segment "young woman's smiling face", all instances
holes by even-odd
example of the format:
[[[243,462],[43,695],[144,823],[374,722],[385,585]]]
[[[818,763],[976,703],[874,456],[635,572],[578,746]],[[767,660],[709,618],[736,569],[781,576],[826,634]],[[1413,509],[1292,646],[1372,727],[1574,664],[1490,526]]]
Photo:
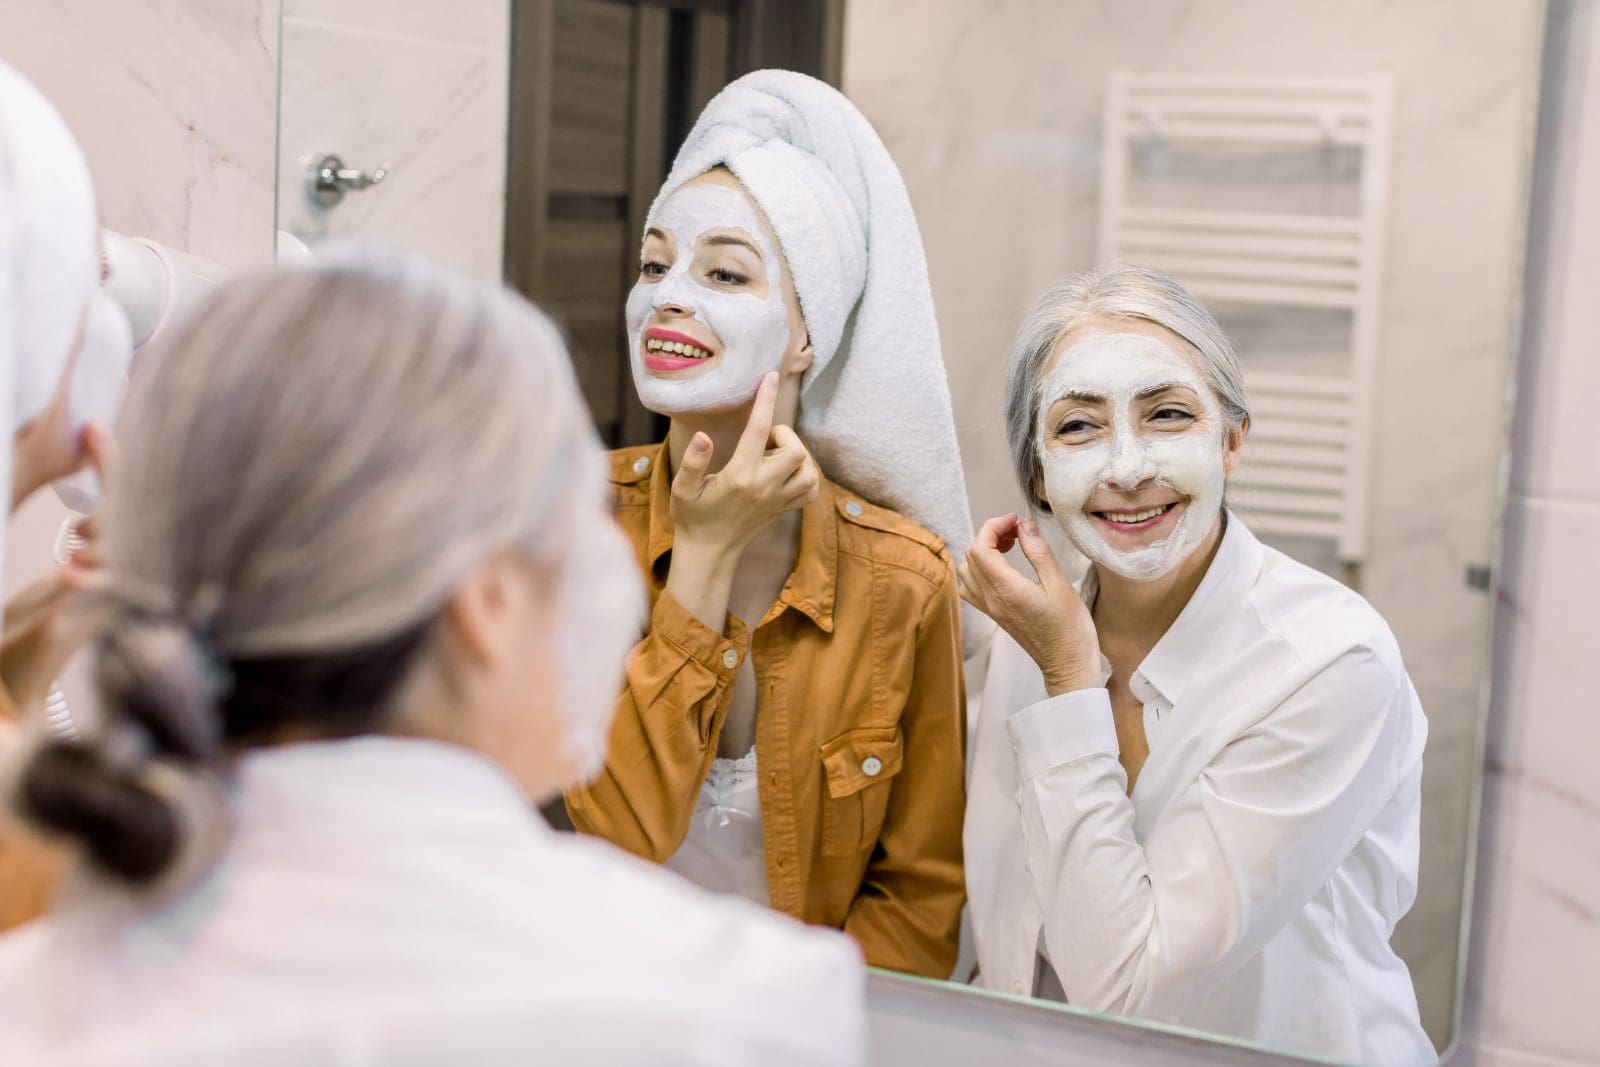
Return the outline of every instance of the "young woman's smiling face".
[[[646,408],[668,415],[741,406],[751,400],[763,374],[778,368],[797,336],[804,344],[804,327],[782,255],[769,225],[740,183],[724,170],[714,170],[679,187],[651,220],[642,248],[640,276],[628,299],[626,313],[635,385]]]
[[[1098,320],[1078,325],[1060,339],[1039,388],[1039,452],[1043,469],[1042,495],[1074,545],[1097,564],[1132,580],[1153,580],[1169,572],[1200,545],[1218,518],[1226,478],[1236,467],[1243,435],[1226,427],[1216,398],[1198,371],[1196,358],[1186,343],[1165,328],[1140,320]]]

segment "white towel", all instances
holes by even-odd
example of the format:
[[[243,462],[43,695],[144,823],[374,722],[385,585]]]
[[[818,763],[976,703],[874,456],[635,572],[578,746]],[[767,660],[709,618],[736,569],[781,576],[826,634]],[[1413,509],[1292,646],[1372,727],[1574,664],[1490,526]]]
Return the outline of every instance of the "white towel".
[[[119,307],[100,292],[99,226],[86,159],[57,111],[33,85],[12,68],[0,62],[0,486],[10,486],[12,440],[16,430],[48,407],[60,384],[81,325],[84,333],[68,397],[75,433],[88,418],[110,419],[130,354],[127,320]],[[4,553],[4,524],[0,522],[0,564]]]
[[[900,173],[872,126],[845,96],[826,84],[796,72],[764,69],[735,80],[710,101],[688,136],[650,212],[652,218],[679,185],[723,164],[739,179],[768,218],[784,252],[816,355],[803,384],[798,429],[830,478],[940,534],[959,562],[974,535],[920,232]],[[967,655],[984,647],[992,626],[983,615],[968,610],[963,625]]]

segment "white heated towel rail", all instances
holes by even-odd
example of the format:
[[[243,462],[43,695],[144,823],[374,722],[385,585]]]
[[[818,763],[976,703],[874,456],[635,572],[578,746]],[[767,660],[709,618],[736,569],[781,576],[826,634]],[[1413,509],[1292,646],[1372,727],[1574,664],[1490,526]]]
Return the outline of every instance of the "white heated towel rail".
[[[1297,308],[1333,309],[1350,317],[1350,351],[1302,373],[1276,359],[1271,372],[1252,368],[1252,352],[1242,352],[1252,407],[1250,443],[1231,490],[1258,534],[1330,539],[1352,572],[1365,557],[1372,460],[1373,408],[1382,291],[1393,89],[1389,78],[1329,79],[1137,74],[1120,70],[1111,76],[1106,105],[1099,236],[1100,260],[1143,264],[1174,275],[1202,300]],[[1211,141],[1224,151],[1259,152],[1262,146],[1337,145],[1359,149],[1358,211],[1348,215],[1302,214],[1168,207],[1130,202],[1130,155],[1140,144],[1152,142]]]

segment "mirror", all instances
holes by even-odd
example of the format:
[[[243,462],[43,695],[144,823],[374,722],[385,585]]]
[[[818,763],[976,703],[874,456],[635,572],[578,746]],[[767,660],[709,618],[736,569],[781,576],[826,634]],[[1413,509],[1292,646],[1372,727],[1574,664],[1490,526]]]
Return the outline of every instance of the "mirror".
[[[1340,907],[1377,896],[1366,943],[1391,945],[1414,991],[1421,1028],[1436,1049],[1451,1043],[1460,995],[1465,887],[1470,883],[1508,375],[1520,269],[1543,7],[1539,2],[1314,3],[1034,0],[1002,5],[871,0],[779,4],[742,0],[480,0],[460,5],[349,5],[299,0],[283,5],[279,225],[312,246],[347,233],[411,244],[483,277],[504,277],[563,323],[598,427],[611,445],[634,446],[615,478],[646,511],[662,453],[637,448],[663,439],[669,419],[639,402],[623,308],[639,277],[639,237],[675,152],[714,93],[745,71],[779,65],[837,84],[871,123],[904,179],[925,251],[972,516],[977,522],[1026,507],[1005,438],[1003,361],[1027,310],[1049,286],[1100,263],[1123,260],[1171,274],[1212,314],[1237,349],[1251,421],[1226,497],[1233,516],[1269,549],[1304,565],[1362,596],[1388,625],[1427,721],[1420,782],[1385,786],[1420,798],[1420,821],[1400,817],[1389,836],[1364,834],[1383,816],[1357,804],[1346,830],[1373,850],[1373,866],[1350,865],[1351,843],[1300,892],[1294,914],[1320,906],[1324,930],[1356,921]],[[804,786],[839,824],[820,827],[815,879],[856,877],[855,840],[930,757],[871,732],[818,735]],[[1291,1033],[1285,1052],[1361,1060],[1336,1036],[1338,1007],[1273,1000],[1295,992],[1277,941],[1271,967],[1233,957],[1206,981],[1228,990],[1225,1007],[1208,1013],[1152,992],[1133,1014],[1249,1039]],[[966,660],[968,742],[981,744],[991,670],[983,653]],[[977,981],[992,990],[1072,999],[1045,963],[1016,991],[992,972]],[[770,667],[760,648],[709,643],[704,658],[729,654],[750,685]],[[1160,715],[1199,711],[1181,701],[1143,718],[1151,762],[1177,741]],[[971,983],[977,962],[971,916],[953,977]],[[871,518],[870,499],[843,486],[840,522]],[[797,889],[760,886],[774,907],[801,911]],[[1136,826],[1140,848],[1159,832],[1159,803]],[[1247,1019],[1251,994],[1278,1016],[1269,1026]],[[743,844],[760,856],[762,814],[730,806],[757,820]],[[817,700],[862,700],[845,678]],[[1283,782],[1315,762],[1285,755]],[[1271,941],[1291,920],[1280,917],[1253,935]],[[1290,676],[1280,664],[1258,690]],[[1076,555],[1045,523],[1063,557]]]
[[[342,3],[337,0],[287,0],[282,5],[277,216],[279,229],[311,248],[346,237],[368,237],[423,250],[443,262],[487,280],[500,278],[505,214],[507,95],[507,28],[505,3],[476,1],[459,5]]]

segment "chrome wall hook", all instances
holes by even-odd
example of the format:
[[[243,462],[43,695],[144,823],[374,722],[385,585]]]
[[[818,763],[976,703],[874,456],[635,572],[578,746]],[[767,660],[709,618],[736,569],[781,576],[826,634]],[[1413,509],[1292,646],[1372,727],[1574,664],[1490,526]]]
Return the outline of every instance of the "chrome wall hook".
[[[353,168],[346,168],[342,160],[336,154],[326,154],[309,166],[305,174],[307,195],[313,203],[325,209],[332,208],[341,202],[348,191],[360,191],[382,182],[389,173],[392,165],[384,163],[369,174]]]

